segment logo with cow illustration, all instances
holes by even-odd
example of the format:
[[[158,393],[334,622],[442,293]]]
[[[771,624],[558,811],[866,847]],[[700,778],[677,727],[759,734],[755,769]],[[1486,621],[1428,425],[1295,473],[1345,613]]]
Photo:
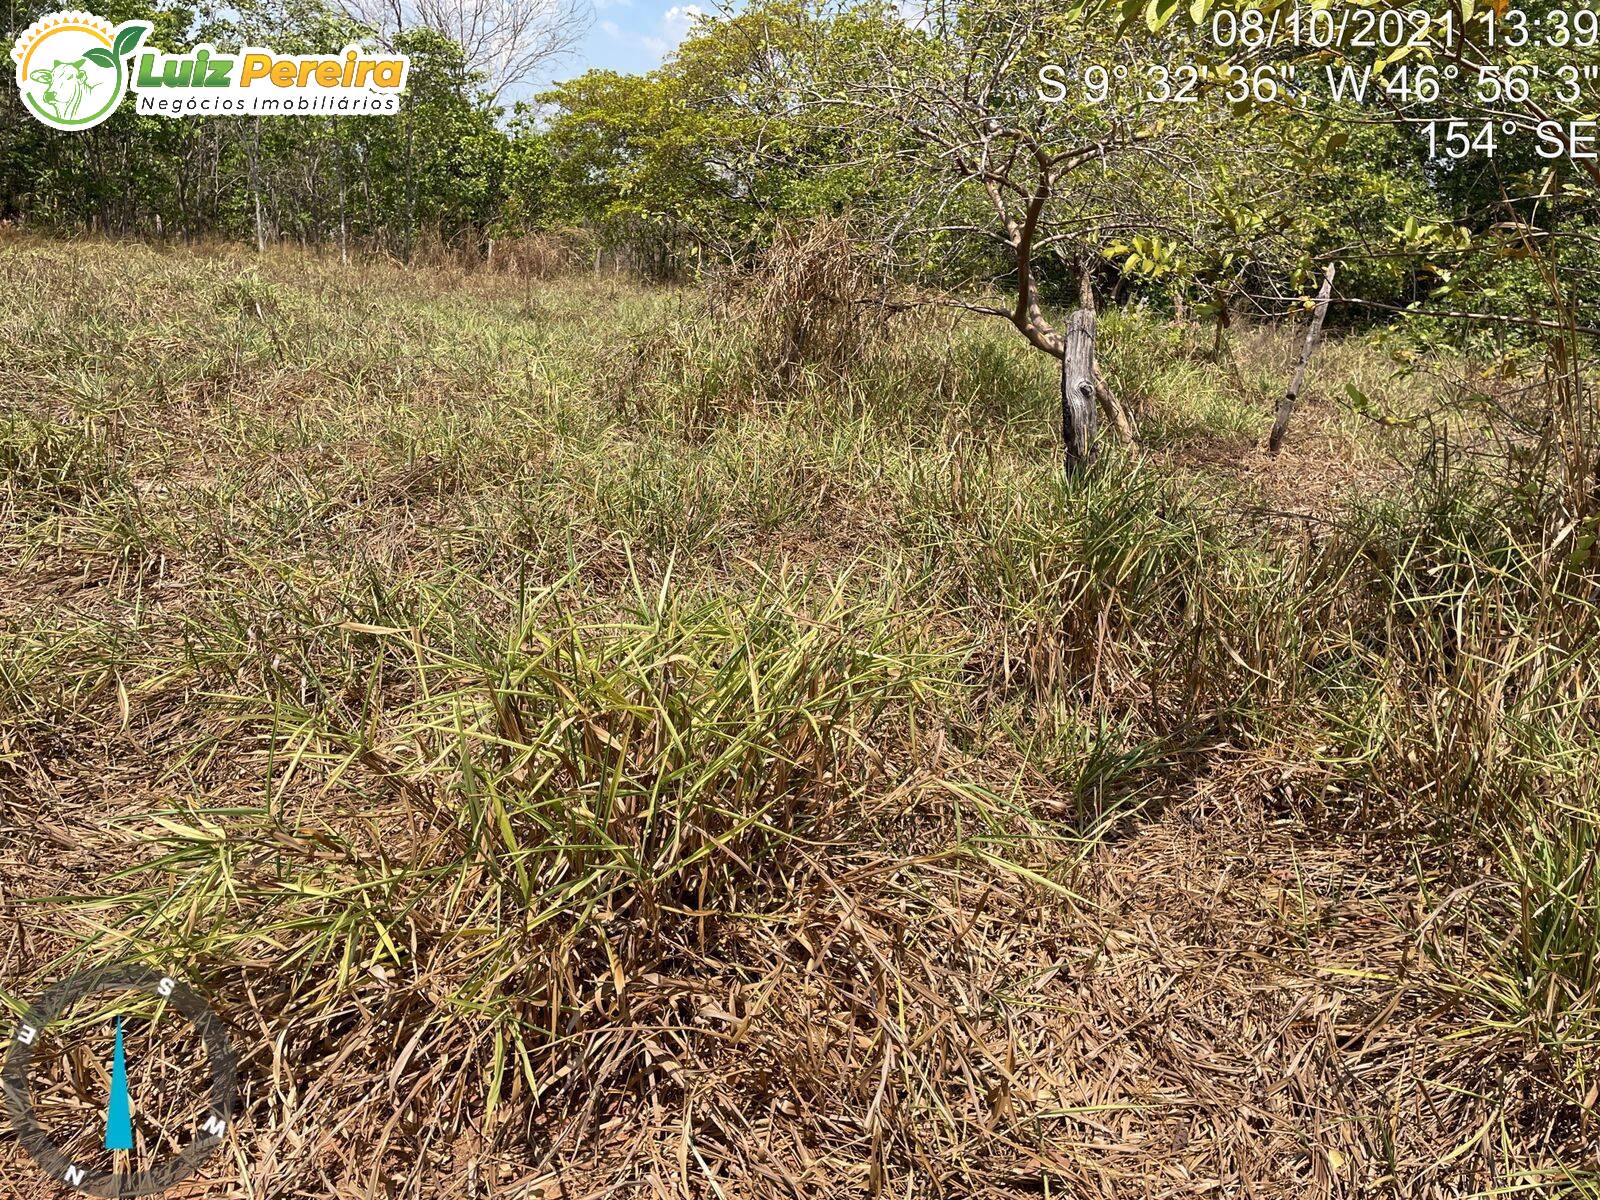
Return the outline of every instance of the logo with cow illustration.
[[[26,108],[41,122],[59,130],[84,130],[98,125],[116,111],[128,88],[130,71],[128,60],[152,29],[148,22],[130,21],[117,26],[84,12],[59,12],[45,16],[26,29],[13,46],[12,56],[17,65],[17,83]]]

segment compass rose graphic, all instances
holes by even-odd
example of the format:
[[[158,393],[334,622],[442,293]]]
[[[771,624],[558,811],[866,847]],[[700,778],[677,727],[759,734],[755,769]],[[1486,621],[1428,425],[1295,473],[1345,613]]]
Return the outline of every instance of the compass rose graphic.
[[[234,1106],[236,1062],[223,1022],[213,1009],[178,977],[138,964],[123,964],[72,976],[50,987],[15,1023],[1,1078],[6,1108],[20,1142],[48,1178],[88,1195],[113,1198],[159,1194],[194,1174],[225,1140]]]

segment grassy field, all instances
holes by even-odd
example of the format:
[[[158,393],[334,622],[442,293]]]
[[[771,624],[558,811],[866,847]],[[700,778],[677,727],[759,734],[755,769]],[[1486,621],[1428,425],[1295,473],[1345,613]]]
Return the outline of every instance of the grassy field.
[[[720,289],[655,290],[605,275],[543,280],[319,259],[10,240],[0,259],[0,992],[14,999],[76,964],[132,956],[178,964],[216,998],[242,1051],[243,1113],[210,1197],[1600,1195],[1599,595],[1594,529],[1558,529],[1499,426],[1441,416],[1441,399],[1477,389],[1515,420],[1520,381],[1478,380],[1469,362],[1409,362],[1354,334],[1329,344],[1283,456],[1259,451],[1295,350],[1295,330],[1243,330],[1218,362],[1209,331],[1108,312],[1101,351],[1108,379],[1137,411],[1142,440],[1063,478],[1051,365],[1006,328],[926,314],[805,314],[758,278]],[[42,1196],[12,1142],[0,1139],[0,1197]]]

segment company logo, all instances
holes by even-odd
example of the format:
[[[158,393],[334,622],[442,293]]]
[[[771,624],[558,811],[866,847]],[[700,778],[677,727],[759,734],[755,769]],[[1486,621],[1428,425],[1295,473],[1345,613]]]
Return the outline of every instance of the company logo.
[[[72,130],[89,129],[107,119],[121,102],[128,85],[127,60],[152,28],[144,22],[128,22],[114,28],[102,19],[80,11],[50,14],[31,25],[16,41],[11,54],[17,65],[17,82],[24,104],[35,117],[55,129]]]
[[[136,20],[114,27],[101,18],[82,12],[59,12],[39,19],[18,38],[11,53],[17,64],[17,83],[26,107],[37,119],[57,130],[91,129],[114,113],[129,89],[136,93],[136,111],[141,115],[188,116],[314,115],[327,116],[386,115],[396,113],[409,76],[409,58],[403,55],[376,56],[352,44],[335,55],[280,55],[270,49],[250,46],[225,54],[209,43],[175,55],[141,48],[152,27]]]

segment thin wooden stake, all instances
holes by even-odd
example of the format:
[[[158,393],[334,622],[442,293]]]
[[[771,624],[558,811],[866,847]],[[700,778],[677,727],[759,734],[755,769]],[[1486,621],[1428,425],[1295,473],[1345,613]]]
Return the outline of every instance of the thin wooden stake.
[[[1319,343],[1335,277],[1336,265],[1331,263],[1325,268],[1322,285],[1318,293],[1311,322],[1297,366],[1288,389],[1278,405],[1268,445],[1269,453],[1278,454],[1305,379],[1310,361]]]

